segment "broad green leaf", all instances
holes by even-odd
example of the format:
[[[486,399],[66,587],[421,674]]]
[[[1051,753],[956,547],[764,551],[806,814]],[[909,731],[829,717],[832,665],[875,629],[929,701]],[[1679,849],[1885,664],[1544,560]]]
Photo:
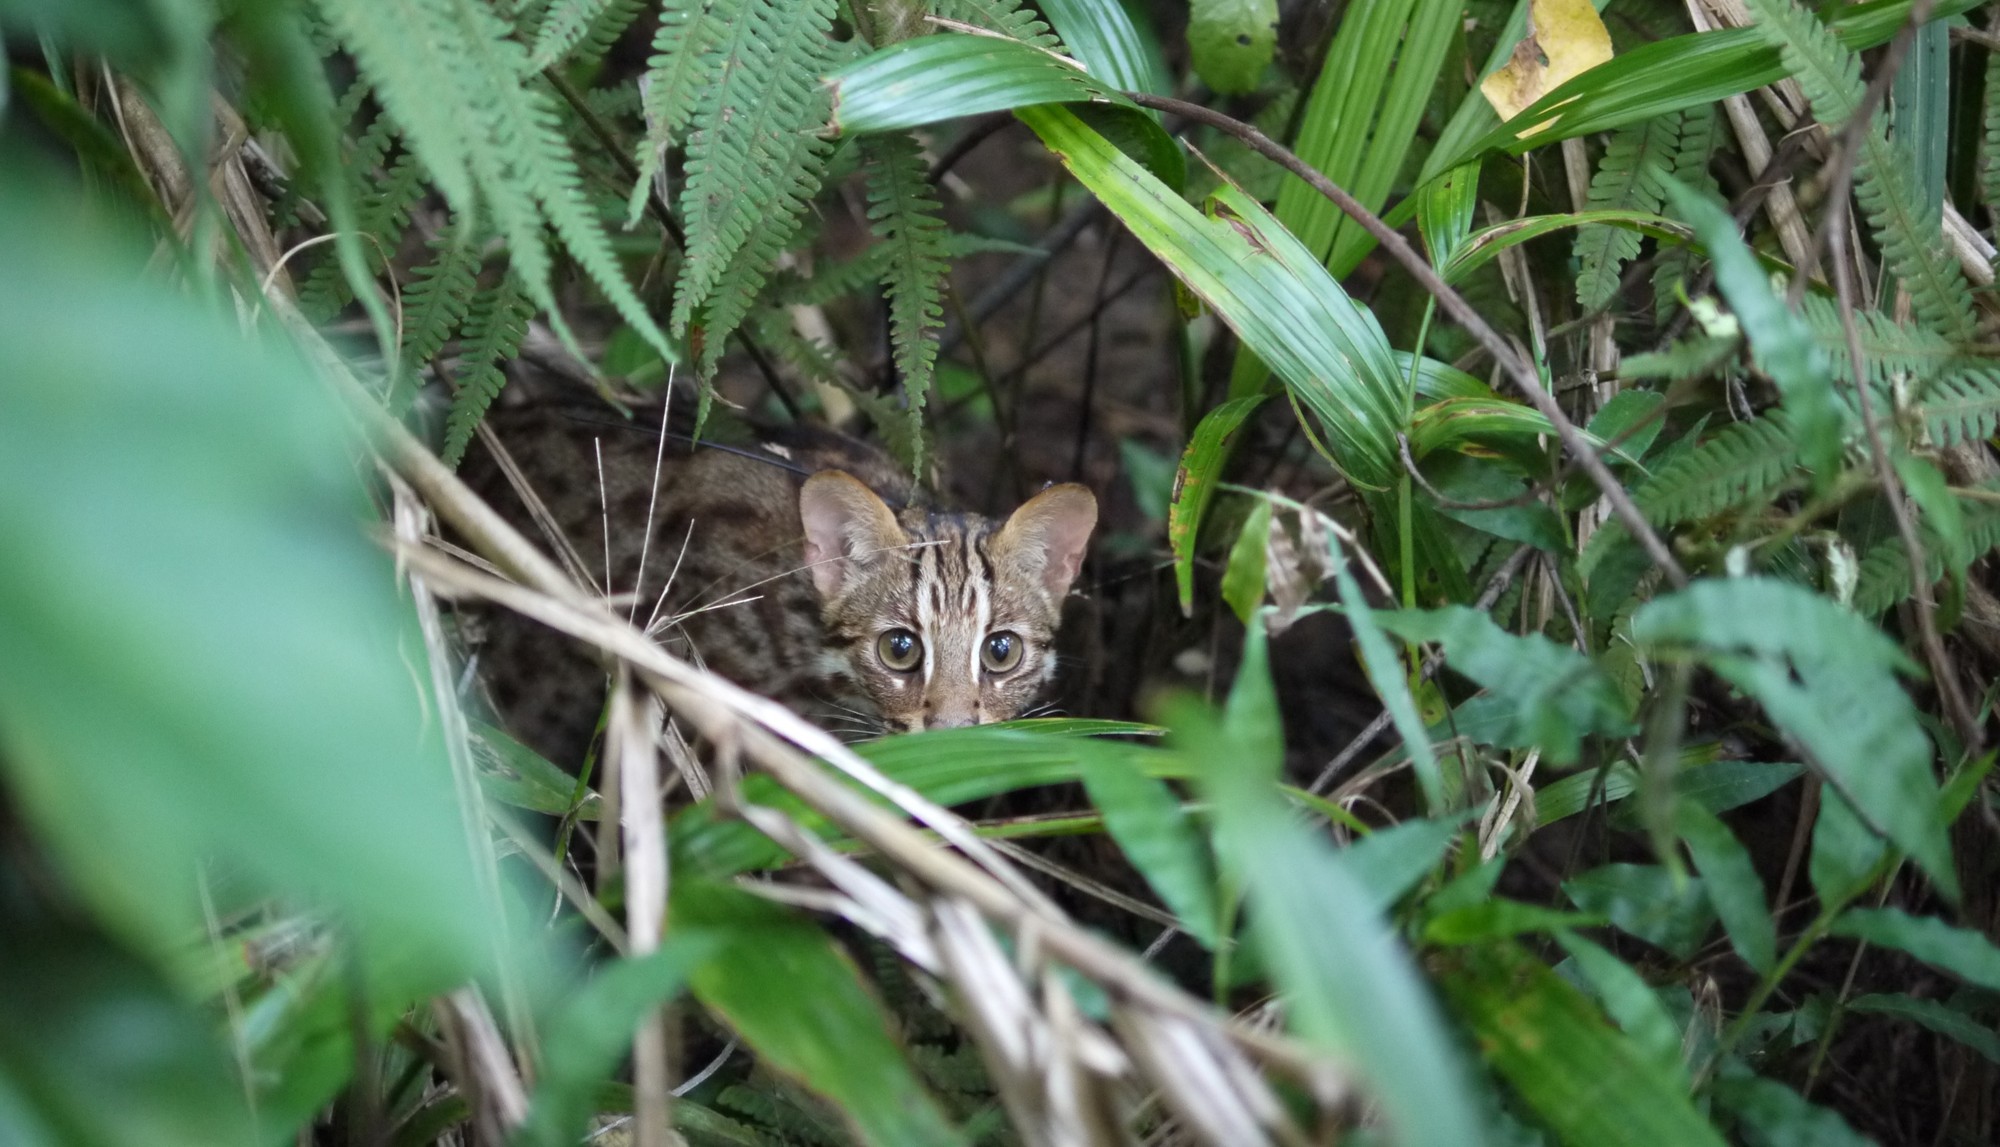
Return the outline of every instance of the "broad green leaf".
[[[1408,429],[1413,455],[1420,459],[1436,451],[1458,448],[1461,444],[1484,440],[1499,443],[1511,438],[1531,442],[1538,437],[1553,434],[1553,429],[1544,416],[1530,406],[1495,396],[1442,398],[1415,411]]]
[[[1834,787],[1822,786],[1820,793],[1820,805],[1814,826],[1808,873],[1814,890],[1823,904],[1843,904],[1864,890],[1865,883],[1877,870],[1888,850],[1888,843],[1860,819],[1845,798]]]
[[[1950,573],[1955,578],[1963,577],[1967,563],[1961,560],[1968,554],[1965,514],[1957,497],[1951,493],[1947,478],[1934,464],[1917,456],[1899,453],[1893,459],[1895,469],[1911,499],[1921,512],[1923,521],[1939,544],[1935,547],[1945,559],[1951,562]]]
[[[676,873],[669,914],[675,928],[689,927],[709,934],[715,947],[689,974],[694,993],[768,1063],[833,1102],[867,1142],[932,1147],[965,1142],[917,1078],[891,1030],[890,1019],[868,991],[854,965],[821,930],[769,902],[731,887]]]
[[[862,57],[827,78],[833,95],[832,130],[843,135],[895,131],[988,112],[1067,103],[1095,105],[1095,112],[1079,106],[1075,114],[1089,116],[1094,127],[1108,131],[1159,179],[1178,189],[1185,176],[1185,160],[1180,148],[1152,117],[1109,86],[1060,57],[1024,43],[999,37],[946,33],[905,40]]]
[[[1243,624],[1249,625],[1264,596],[1266,583],[1269,535],[1273,527],[1271,502],[1258,498],[1230,551],[1221,587],[1223,598]]]
[[[1606,922],[1602,917],[1559,910],[1503,898],[1496,898],[1432,916],[1424,925],[1423,939],[1427,944],[1449,946],[1483,943],[1526,933],[1545,933],[1574,928],[1598,926]]]
[[[472,719],[470,723],[475,760],[485,766],[478,775],[483,789],[492,798],[510,806],[555,816],[570,814],[577,794],[577,780],[497,727]],[[603,810],[597,793],[585,789],[581,805],[574,810],[576,818],[595,821]]]
[[[1776,963],[1776,933],[1765,889],[1746,849],[1724,823],[1696,801],[1680,801],[1675,808],[1675,829],[1687,846],[1713,905],[1736,951],[1757,973],[1768,974]]]
[[[1138,745],[1111,742],[1090,750],[1074,750],[1069,742],[1093,735],[1151,735],[1160,732],[1156,727],[1125,722],[1063,719],[1039,719],[896,736],[852,746],[886,775],[943,805],[956,805],[1029,787],[1077,781],[1084,751],[1095,757],[1108,753],[1126,754],[1156,776],[1185,775],[1174,755]],[[783,863],[789,855],[754,829],[705,802],[686,808],[674,816],[669,835],[675,871],[690,870],[717,878]],[[744,800],[780,809],[813,830],[825,830],[825,821],[767,777],[756,775],[744,778]]]
[[[1832,932],[1897,950],[1990,991],[2000,991],[2000,949],[1978,931],[1951,925],[1934,917],[1916,917],[1897,909],[1849,909],[1833,924]]]
[[[1219,941],[1221,922],[1214,871],[1201,837],[1183,809],[1181,800],[1161,781],[1145,774],[1129,761],[1107,756],[1085,762],[1080,775],[1090,799],[1103,815],[1104,825],[1127,858],[1176,917],[1184,931],[1212,951]]]
[[[1548,504],[1537,499],[1517,504],[1478,509],[1438,504],[1438,513],[1486,534],[1535,546],[1547,552],[1561,554],[1570,548],[1562,523]],[[1427,480],[1448,498],[1457,503],[1496,503],[1520,497],[1530,487],[1500,464],[1471,454],[1443,453],[1431,455],[1422,465]]]
[[[1453,816],[1413,819],[1376,831],[1348,845],[1342,852],[1343,863],[1373,898],[1377,910],[1385,913],[1440,863],[1471,811],[1467,810]]]
[[[2000,1034],[1996,1034],[1991,1025],[1939,1001],[1900,994],[1867,994],[1849,1001],[1846,1008],[1851,1011],[1878,1013],[1911,1020],[1933,1031],[1971,1047],[1990,1060],[2000,1064]]]
[[[693,966],[710,957],[716,945],[713,937],[693,930],[675,928],[658,951],[642,957],[619,959],[596,971],[594,978],[563,1005],[546,1030],[538,1063],[538,1076],[528,1117],[519,1130],[517,1143],[553,1146],[574,1143],[584,1133],[599,1083],[612,1075],[629,1051],[640,1024],[681,991]]]
[[[1723,1141],[1691,1103],[1679,1079],[1631,1039],[1608,1026],[1587,999],[1540,960],[1511,941],[1456,949],[1439,956],[1440,981],[1457,1014],[1478,1039],[1484,1058],[1503,1076],[1539,1121],[1568,1144],[1626,1143],[1681,1147],[1720,1147]]]
[[[1748,1147],[1874,1147],[1874,1141],[1854,1131],[1838,1113],[1809,1102],[1781,1083],[1752,1076],[1719,1079],[1712,1090],[1718,1106],[1735,1117]]]
[[[1703,761],[1685,752],[1673,778],[1677,797],[1698,802],[1710,812],[1718,814],[1768,795],[1803,773],[1799,764],[1740,761]],[[1598,779],[1597,771],[1568,776],[1536,791],[1537,812],[1543,825],[1580,812]],[[1603,782],[1600,800],[1609,805],[1636,791],[1637,777],[1628,761],[1613,762]]]
[[[1723,760],[1695,764],[1692,768],[1684,755],[1682,765],[1676,772],[1674,780],[1675,792],[1681,800],[1695,802],[1712,814],[1718,814],[1767,796],[1803,773],[1804,767],[1796,763]]]
[[[1182,705],[1174,722],[1178,743],[1201,766],[1201,782],[1211,801],[1218,858],[1247,895],[1252,933],[1284,999],[1289,1023],[1304,1038],[1353,1064],[1400,1142],[1476,1145],[1484,1140],[1467,1093],[1465,1070],[1419,973],[1375,907],[1372,897],[1336,851],[1288,811],[1271,784],[1278,762],[1267,739],[1276,731],[1245,728],[1247,714],[1268,711],[1269,681],[1260,639],[1252,639],[1232,697],[1232,719],[1220,726],[1197,705]]]
[[[1330,530],[1326,533],[1337,596],[1353,631],[1368,679],[1390,715],[1415,770],[1430,813],[1442,812],[1447,804],[1446,784],[1431,741],[1415,703],[1400,654],[1390,645],[1347,563],[1339,539]]]
[[[1417,221],[1431,264],[1442,274],[1471,236],[1477,201],[1479,171],[1477,165],[1469,164],[1453,169],[1426,183],[1415,192]]]
[[[1582,737],[1595,732],[1619,736],[1632,728],[1622,698],[1609,678],[1573,648],[1558,645],[1539,635],[1520,636],[1504,631],[1486,613],[1458,605],[1434,610],[1410,610],[1377,614],[1382,625],[1408,640],[1441,643],[1448,666],[1484,686],[1511,708],[1514,741],[1541,746],[1552,764],[1569,764],[1577,759]]]
[[[1628,761],[1617,761],[1604,770],[1593,770],[1574,774],[1537,789],[1535,796],[1536,811],[1541,826],[1581,813],[1587,807],[1597,804],[1611,804],[1630,796],[1637,788],[1637,775]]]
[[[1916,860],[1949,897],[1957,892],[1935,780],[1931,773],[1932,747],[1916,720],[1915,709],[1892,671],[1914,671],[1914,665],[1885,635],[1856,615],[1802,587],[1769,578],[1702,580],[1685,590],[1653,600],[1633,615],[1633,635],[1642,645],[1691,644],[1704,651],[1717,673],[1758,700],[1778,725],[1804,745],[1862,816]]]
[[[1606,864],[1563,882],[1563,891],[1580,910],[1606,917],[1621,930],[1655,945],[1684,960],[1691,958],[1707,937],[1716,917],[1700,880],[1687,877],[1677,883],[1672,873],[1657,865]]]
[[[1204,82],[1219,94],[1245,93],[1255,88],[1272,59],[1278,27],[1277,0],[1190,0],[1187,34],[1192,66]]]
[[[1785,306],[1772,289],[1769,277],[1739,236],[1735,222],[1723,206],[1665,174],[1659,177],[1667,200],[1676,214],[1688,221],[1709,252],[1718,288],[1729,302],[1750,343],[1756,364],[1776,382],[1809,466],[1822,486],[1835,475],[1848,410],[1834,393],[1831,368],[1802,317]]]
[[[155,956],[176,951],[198,930],[196,866],[213,858],[257,887],[336,908],[370,937],[408,946],[410,977],[395,988],[425,993],[491,965],[493,904],[481,898],[435,720],[426,723],[411,665],[425,656],[408,607],[397,600],[392,564],[363,534],[366,506],[344,414],[297,356],[145,272],[146,246],[127,247],[79,202],[57,203],[1,173],[0,359],[14,385],[0,385],[0,760],[15,808],[107,928]]]
[[[1661,1003],[1660,995],[1643,977],[1607,949],[1574,933],[1562,932],[1555,937],[1610,1016],[1642,1052],[1678,1077],[1684,1076],[1682,1033]]]
[[[1175,575],[1183,613],[1192,616],[1193,556],[1200,529],[1224,467],[1233,453],[1235,435],[1245,419],[1261,405],[1266,396],[1256,395],[1224,402],[1205,414],[1187,443],[1175,480],[1168,515],[1168,533],[1175,560]]]
[[[210,1017],[180,998],[160,974],[100,935],[34,910],[17,889],[0,908],[0,1141],[25,1147],[123,1147],[128,1144],[199,1147],[211,1144],[247,1145],[260,1141]]]
[[[1508,249],[1555,231],[1594,225],[1620,228],[1670,243],[1686,243],[1693,234],[1684,225],[1650,212],[1608,209],[1507,219],[1470,233],[1437,268],[1447,282],[1455,285]]]
[[[1139,26],[1123,4],[1096,2],[1092,0],[1039,0],[1035,6],[1047,18],[1057,34],[1094,79],[1117,91],[1141,91],[1157,95],[1172,95],[1173,88],[1159,44],[1150,29]]]
[[[1708,105],[1774,83],[1787,74],[1777,49],[1766,45],[1755,29],[1728,29],[1673,37],[1639,45],[1557,87],[1506,124],[1493,128],[1486,135],[1440,147],[1425,163],[1426,178],[1495,150],[1519,153],[1565,139],[1605,131],[1670,112]],[[1888,42],[1905,22],[1909,7],[1907,0],[1893,0],[1847,7],[1829,24],[1845,45],[1857,50]],[[1945,0],[1932,11],[1935,20],[1977,8],[1979,0]],[[1522,125],[1536,125],[1540,129],[1522,139]]]
[[[1385,489],[1396,469],[1394,434],[1404,418],[1406,381],[1398,374],[1381,328],[1261,206],[1230,184],[1219,188],[1206,216],[1199,213],[1063,108],[1040,105],[1017,113],[1126,226],[1259,355],[1318,418],[1335,461],[1352,481],[1366,489]]]
[[[1615,394],[1591,420],[1588,427],[1590,433],[1607,444],[1617,443],[1614,459],[1636,460],[1643,457],[1666,424],[1666,419],[1653,415],[1665,401],[1665,396],[1653,391],[1629,389]],[[1629,432],[1630,437],[1619,440]]]
[[[1423,113],[1462,15],[1463,0],[1381,0],[1345,12],[1310,96],[1295,149],[1303,160],[1348,191],[1370,211],[1379,211],[1408,157]],[[1350,273],[1376,241],[1323,196],[1295,177],[1287,177],[1280,191],[1275,215],[1340,278]]]

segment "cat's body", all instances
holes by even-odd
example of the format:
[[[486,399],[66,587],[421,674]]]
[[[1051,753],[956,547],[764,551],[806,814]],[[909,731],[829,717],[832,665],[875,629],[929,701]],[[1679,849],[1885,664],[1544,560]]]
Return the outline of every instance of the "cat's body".
[[[1095,500],[1082,486],[1053,486],[1004,521],[925,508],[900,467],[877,450],[832,432],[790,429],[752,443],[693,451],[601,417],[582,421],[545,407],[499,415],[496,429],[597,581],[609,565],[608,595],[667,648],[843,732],[904,731],[1008,719],[1032,706],[1053,675],[1061,607],[1095,522]],[[577,654],[552,648],[560,640],[496,616],[484,658],[496,702],[511,725],[552,757],[573,759],[597,714],[590,686],[545,679],[553,673],[602,684]],[[491,467],[469,459],[468,474],[499,510],[531,529],[523,504]]]

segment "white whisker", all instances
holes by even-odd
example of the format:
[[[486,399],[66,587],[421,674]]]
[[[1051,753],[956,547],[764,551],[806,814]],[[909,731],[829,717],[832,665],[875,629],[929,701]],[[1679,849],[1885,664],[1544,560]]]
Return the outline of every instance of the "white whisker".
[[[793,567],[730,591],[727,593],[739,593],[824,565],[849,559],[845,557],[834,557]],[[883,547],[858,553],[853,557],[870,557],[878,554],[942,546],[946,543],[941,540],[909,542],[899,546]]]
[[[651,612],[643,631],[650,634],[654,631],[666,598],[672,587],[686,555],[696,521],[690,518],[680,551]]]
[[[608,488],[605,480],[601,444],[601,438],[593,436],[593,441],[596,463],[600,502],[604,565],[604,587],[607,594],[611,592],[613,584],[611,566],[611,551],[608,506]]]
[[[628,612],[628,624],[632,621],[636,608],[636,603],[642,592],[651,534],[653,528],[664,458],[664,449],[667,437],[666,428],[671,407],[672,387],[674,376],[674,365],[670,363],[668,380],[664,393],[660,431],[647,514],[637,575],[633,589],[634,605]]]

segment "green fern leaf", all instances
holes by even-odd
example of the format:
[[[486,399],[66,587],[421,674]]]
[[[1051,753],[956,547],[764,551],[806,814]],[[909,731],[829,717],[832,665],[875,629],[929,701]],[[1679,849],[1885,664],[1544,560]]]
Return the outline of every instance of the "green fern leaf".
[[[1878,113],[1862,134],[1856,170],[1855,194],[1892,269],[1909,292],[1917,315],[1956,344],[1970,344],[1975,338],[1975,320],[1970,293],[1961,270],[1943,245],[1941,203],[1925,202],[1914,181],[1915,164],[1907,149],[1887,137],[1885,118]],[[1757,30],[1781,52],[1786,68],[1798,79],[1819,119],[1833,132],[1839,132],[1859,109],[1863,93],[1858,55],[1847,49],[1823,23],[1790,0],[1748,0],[1758,17]]]
[[[687,176],[680,203],[688,244],[672,312],[672,329],[683,333],[700,308],[708,307],[707,345],[715,354],[762,284],[817,187],[829,146],[817,136],[828,115],[827,95],[819,80],[832,53],[828,38],[836,0],[801,0],[780,4],[767,0],[750,0],[746,18],[735,21],[712,67],[717,79],[701,97],[688,147]]]
[[[575,53],[576,63],[587,63],[599,58],[638,15],[645,5],[645,0],[557,0],[547,11],[535,33],[530,65],[536,71],[545,70]]]
[[[448,235],[430,244],[438,257],[415,272],[404,294],[404,335],[402,356],[407,368],[414,369],[431,360],[442,347],[452,331],[467,317],[482,260],[476,245],[463,236]]]
[[[795,243],[812,198],[818,189],[829,142],[802,131],[774,148],[776,192],[771,198],[770,216],[752,229],[715,284],[701,312],[706,335],[701,362],[703,376],[712,376],[725,348],[725,340],[741,324],[780,258]]]
[[[1947,566],[1960,571],[2000,546],[2000,508],[1989,503],[1960,500],[1964,529],[1961,545],[1950,546],[1925,524],[1919,528],[1924,547],[1928,578],[1934,583],[1943,577]],[[1855,612],[1867,617],[1879,616],[1911,595],[1909,561],[1899,537],[1893,535],[1874,544],[1862,558],[1853,601]]]
[[[642,213],[654,179],[663,166],[665,153],[693,119],[702,95],[713,87],[720,62],[715,55],[719,45],[734,38],[738,25],[747,22],[753,0],[700,0],[696,3],[663,7],[643,90],[643,105],[648,129],[635,160],[641,172],[629,195],[626,225],[633,226]]]
[[[506,382],[504,365],[518,354],[529,321],[537,311],[534,299],[514,274],[509,273],[497,286],[480,294],[471,304],[464,326],[460,368],[454,380],[457,392],[446,419],[446,435],[441,457],[448,466],[457,466],[478,425]]]
[[[321,9],[377,89],[383,104],[448,201],[462,215],[478,209],[507,245],[522,286],[542,306],[552,309],[551,260],[542,227],[551,228],[621,317],[663,354],[670,354],[666,340],[641,304],[614,257],[602,223],[584,196],[576,163],[561,132],[561,120],[545,87],[532,81],[528,53],[493,7],[478,0],[410,0],[389,6],[370,0],[320,0]],[[566,336],[557,313],[550,320]]]
[[[1717,140],[1717,118],[1713,104],[1687,110],[1682,115],[1680,137],[1670,165],[1671,177],[1700,191],[1715,193],[1718,187],[1708,169]],[[1686,281],[1692,255],[1687,247],[1662,243],[1654,261],[1653,286],[1656,317],[1663,322],[1677,303],[1677,287]]]
[[[872,136],[866,145],[876,161],[868,179],[869,218],[874,231],[891,253],[883,280],[889,303],[891,338],[896,369],[902,377],[910,440],[920,445],[923,407],[931,385],[938,348],[936,333],[942,326],[941,298],[947,267],[943,251],[945,226],[928,179],[923,156],[914,139],[904,133]],[[908,459],[914,471],[922,471],[921,455]]]
[[[934,7],[939,17],[987,29],[1033,45],[1059,51],[1061,47],[1059,39],[1033,9],[1024,6],[1021,0],[939,0]]]
[[[1883,313],[1857,311],[1854,316],[1864,367],[1871,383],[1882,386],[1894,375],[1917,379],[1930,379],[1959,357],[1949,341],[1930,329],[1900,325]],[[1803,313],[1815,341],[1819,343],[1837,376],[1848,383],[1853,381],[1852,359],[1837,304],[1833,300],[1809,293],[1803,301]]]
[[[1663,203],[1658,177],[1674,160],[1680,140],[1680,116],[1668,114],[1615,131],[1591,183],[1586,201],[1588,210],[1631,210],[1658,214]],[[1623,265],[1639,253],[1641,236],[1635,231],[1598,224],[1583,226],[1577,233],[1574,250],[1580,265],[1576,288],[1578,303],[1589,311],[1607,305],[1616,294]]]
[[[2000,52],[1988,51],[1983,98],[1984,148],[1982,171],[1982,187],[1985,202],[1990,210],[2000,210]]]
[[[2000,369],[1983,366],[1966,366],[1940,373],[1932,382],[1917,410],[1928,438],[1936,446],[1947,447],[1990,438],[2000,429]]]
[[[366,182],[357,197],[356,231],[375,240],[362,246],[370,271],[379,272],[385,264],[386,253],[398,247],[411,212],[426,190],[425,172],[412,153],[400,153],[384,172]],[[352,298],[352,289],[336,257],[330,254],[316,264],[299,291],[301,312],[316,323],[327,322]],[[385,132],[384,149],[392,141]],[[363,159],[357,150],[357,164]]]
[[[1670,462],[1633,493],[1634,501],[1648,520],[1659,526],[1704,517],[1745,503],[1777,486],[1801,462],[1801,452],[1788,416],[1780,410],[1727,426],[1706,442]]]

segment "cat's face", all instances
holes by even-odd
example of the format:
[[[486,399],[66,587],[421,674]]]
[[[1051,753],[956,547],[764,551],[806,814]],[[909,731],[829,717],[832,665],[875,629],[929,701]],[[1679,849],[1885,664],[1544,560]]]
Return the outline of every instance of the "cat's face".
[[[806,555],[820,597],[828,644],[843,653],[849,671],[890,729],[903,732],[1010,720],[1031,706],[1053,677],[1062,601],[1078,571],[1097,513],[1092,492],[1076,484],[1053,485],[1025,503],[1003,524],[977,516],[906,511],[899,519],[866,485],[841,471],[822,471],[806,481],[799,497]]]

